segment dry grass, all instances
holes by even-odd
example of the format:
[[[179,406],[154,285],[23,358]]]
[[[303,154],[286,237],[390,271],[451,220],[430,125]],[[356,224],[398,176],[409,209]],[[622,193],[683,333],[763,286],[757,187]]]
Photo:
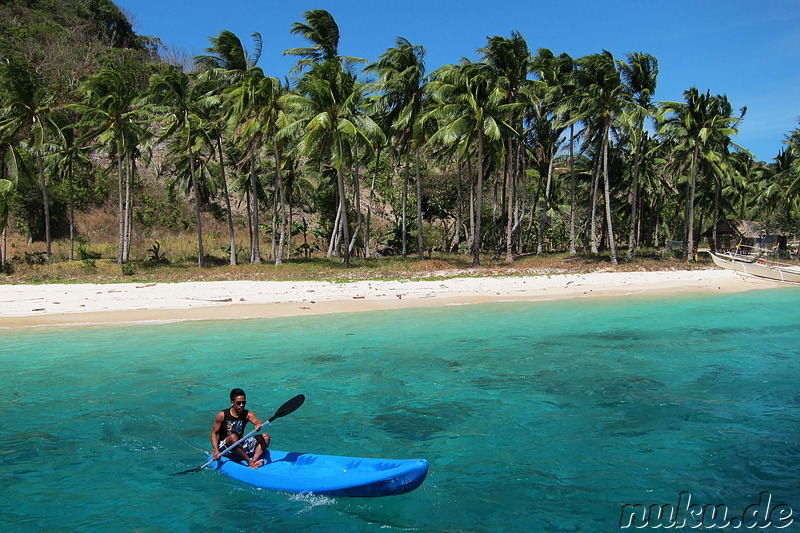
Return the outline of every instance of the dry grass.
[[[571,256],[567,254],[551,254],[523,256],[509,264],[502,260],[493,260],[487,255],[481,258],[481,265],[473,268],[471,257],[452,254],[436,254],[430,259],[422,261],[415,258],[352,258],[351,268],[344,268],[340,259],[319,257],[309,259],[295,258],[286,260],[279,267],[267,261],[257,265],[243,264],[232,266],[225,263],[225,258],[220,252],[210,267],[198,268],[194,257],[161,265],[145,259],[134,260],[122,267],[112,259],[80,260],[71,261],[55,260],[45,264],[14,263],[11,274],[0,275],[0,283],[103,283],[126,282],[169,282],[225,280],[335,280],[346,281],[376,279],[423,279],[474,276],[509,276],[544,275],[601,271],[642,271],[699,268],[706,268],[708,263],[695,264],[671,257],[641,257],[631,261],[621,260],[619,265],[613,266],[607,256],[586,254]],[[62,256],[65,243],[58,242],[54,248],[56,258]],[[161,249],[170,249],[172,243],[167,239]]]
[[[705,254],[701,254],[702,264],[688,263],[671,255],[651,252],[628,262],[623,250],[619,251],[620,264],[613,267],[607,254],[557,254],[527,255],[516,258],[512,264],[493,259],[487,254],[481,258],[481,266],[473,267],[471,256],[435,252],[428,260],[420,261],[416,257],[352,258],[350,268],[343,267],[340,259],[323,257],[321,252],[309,259],[295,257],[276,267],[269,259],[258,265],[249,264],[249,238],[245,217],[237,216],[236,233],[238,266],[229,266],[229,240],[227,224],[206,214],[203,221],[206,268],[197,268],[197,243],[192,227],[179,232],[160,228],[142,228],[134,225],[131,261],[122,267],[116,264],[118,225],[114,209],[95,209],[80,213],[77,230],[79,237],[75,247],[75,260],[69,262],[69,244],[66,238],[53,240],[51,261],[42,263],[45,247],[43,242],[30,242],[19,233],[9,231],[7,255],[12,272],[0,275],[0,283],[53,283],[169,282],[212,280],[318,280],[423,279],[463,276],[513,276],[604,271],[639,271],[696,268],[706,268],[710,262]],[[264,236],[261,247],[262,258],[270,255],[270,240]],[[157,241],[163,261],[154,263],[151,249]],[[294,248],[303,243],[302,237],[295,237]],[[318,240],[319,249],[326,250],[326,243]]]

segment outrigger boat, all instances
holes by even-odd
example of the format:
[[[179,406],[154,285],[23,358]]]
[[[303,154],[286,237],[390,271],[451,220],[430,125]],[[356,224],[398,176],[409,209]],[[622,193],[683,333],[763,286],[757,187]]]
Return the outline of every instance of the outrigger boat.
[[[755,256],[732,253],[716,253],[708,251],[717,266],[722,268],[735,271],[739,273],[764,279],[789,283],[800,283],[800,267],[763,258],[759,256]]]

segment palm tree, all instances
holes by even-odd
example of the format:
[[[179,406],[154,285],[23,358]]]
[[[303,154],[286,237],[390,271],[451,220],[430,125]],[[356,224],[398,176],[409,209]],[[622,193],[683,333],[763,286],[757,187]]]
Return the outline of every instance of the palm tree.
[[[638,214],[639,192],[639,180],[642,145],[647,134],[645,127],[645,119],[654,112],[652,97],[655,92],[658,72],[658,63],[656,58],[648,54],[640,53],[627,54],[628,62],[619,62],[620,71],[624,84],[624,89],[631,97],[635,105],[630,111],[632,124],[631,133],[634,140],[633,155],[633,177],[631,187],[631,223],[628,253],[628,257],[633,257],[638,244],[637,231],[639,220]]]
[[[527,77],[532,65],[530,52],[526,41],[519,32],[514,31],[510,38],[495,36],[488,39],[486,48],[481,49],[485,62],[495,69],[494,82],[504,95],[507,108],[506,122],[512,129],[505,133],[506,156],[504,177],[505,181],[506,215],[506,259],[509,263],[513,261],[513,241],[514,229],[520,222],[515,215],[516,184],[519,179],[521,157],[514,157],[522,151],[522,112],[523,89],[528,84]]]
[[[48,260],[51,255],[51,236],[50,209],[45,172],[44,155],[48,138],[59,129],[52,119],[52,107],[55,103],[54,95],[46,91],[43,82],[36,74],[36,69],[31,65],[27,65],[17,62],[11,62],[4,65],[0,71],[0,88],[4,108],[0,121],[0,135],[16,143],[25,142],[29,150],[33,153],[40,183],[44,213],[46,252]]]
[[[283,55],[294,55],[300,57],[298,64],[292,71],[298,72],[307,67],[311,67],[319,63],[331,61],[346,65],[357,63],[365,63],[364,59],[347,56],[339,56],[338,51],[340,34],[338,25],[331,14],[322,8],[304,12],[305,23],[295,22],[289,31],[294,35],[300,35],[310,42],[312,46],[289,49],[285,51]]]
[[[72,261],[74,257],[75,229],[75,167],[91,168],[91,163],[87,155],[88,148],[77,143],[75,125],[71,123],[65,114],[58,112],[53,115],[54,120],[59,126],[53,147],[53,153],[50,158],[53,162],[52,166],[66,184],[68,193],[69,245],[68,261]]]
[[[278,136],[279,140],[296,134],[299,138],[297,151],[309,158],[309,162],[321,169],[328,167],[335,170],[338,196],[337,219],[331,240],[340,244],[343,249],[343,263],[349,266],[352,243],[349,231],[345,185],[345,170],[353,167],[354,151],[359,144],[371,152],[373,139],[379,139],[383,136],[380,127],[356,106],[363,97],[364,87],[358,83],[354,75],[343,70],[337,61],[326,61],[315,65],[298,82],[295,90],[284,97],[283,102],[287,109],[295,113],[295,120],[284,128]]]
[[[612,264],[617,264],[616,244],[614,235],[613,216],[613,208],[611,204],[609,157],[610,136],[613,122],[622,112],[629,99],[624,90],[613,56],[607,51],[579,59],[580,67],[577,72],[577,79],[582,95],[584,110],[587,116],[595,121],[598,138],[598,151],[595,158],[600,164],[595,166],[603,175],[605,206],[608,241]]]
[[[198,266],[202,268],[205,264],[204,254],[200,195],[197,176],[195,146],[202,131],[204,119],[200,105],[202,95],[193,86],[189,75],[174,67],[153,76],[146,99],[149,104],[149,109],[154,116],[162,117],[162,129],[158,137],[159,142],[169,138],[178,141],[172,148],[180,153],[185,153],[188,159],[194,202],[195,219],[198,243]]]
[[[83,84],[84,102],[73,107],[83,114],[79,127],[86,131],[78,140],[78,145],[94,138],[116,163],[118,176],[118,199],[119,245],[117,261],[120,265],[129,258],[132,211],[132,202],[131,193],[135,160],[140,142],[149,137],[149,133],[142,124],[141,111],[135,106],[138,96],[132,75],[121,68],[105,68]]]
[[[208,54],[195,56],[194,63],[202,72],[201,77],[209,86],[205,100],[207,117],[207,132],[213,143],[221,174],[220,179],[226,204],[230,245],[229,261],[232,266],[236,264],[236,245],[231,202],[226,175],[225,136],[227,131],[225,114],[233,106],[222,107],[226,102],[226,91],[230,91],[235,84],[241,82],[249,69],[254,67],[260,57],[263,43],[259,33],[253,33],[255,48],[253,53],[247,53],[238,36],[228,30],[222,30],[218,37],[210,37],[211,46],[205,49]],[[255,248],[251,240],[251,251]],[[258,228],[258,219],[254,227]]]
[[[7,246],[6,235],[6,229],[8,221],[9,205],[9,195],[14,189],[17,176],[17,169],[16,158],[13,153],[14,149],[9,143],[2,143],[0,146],[0,156],[2,156],[2,171],[0,174],[0,236],[2,236],[2,247],[0,247],[0,272],[6,261]]]
[[[661,128],[661,132],[677,140],[676,149],[690,152],[690,180],[687,188],[685,238],[684,243],[687,260],[691,258],[694,250],[695,192],[701,155],[707,158],[717,150],[726,146],[730,141],[730,137],[738,132],[736,127],[746,112],[746,108],[741,108],[739,117],[732,116],[732,109],[726,97],[719,95],[712,97],[709,90],[704,94],[699,93],[696,87],[692,87],[684,93],[685,102],[667,102],[663,105],[668,115],[665,119]]]
[[[475,205],[476,214],[473,230],[473,265],[480,265],[481,237],[481,220],[483,204],[483,185],[485,166],[484,158],[487,154],[487,142],[500,141],[503,132],[514,130],[503,120],[508,114],[509,106],[504,104],[504,93],[492,82],[493,68],[485,63],[474,63],[466,62],[457,66],[450,65],[440,68],[429,85],[429,90],[437,98],[430,115],[440,124],[438,130],[433,134],[428,142],[432,144],[438,143],[444,146],[455,146],[458,150],[460,160],[466,161],[472,148],[476,150],[477,174]]]
[[[377,74],[379,81],[372,86],[379,92],[376,104],[386,111],[384,119],[397,132],[396,136],[397,150],[405,155],[406,165],[402,204],[402,255],[406,257],[407,229],[406,221],[407,211],[406,206],[410,167],[411,151],[416,148],[415,162],[417,181],[418,252],[420,260],[424,260],[424,245],[422,207],[422,185],[420,177],[420,156],[421,128],[420,119],[426,102],[425,84],[426,84],[424,59],[425,50],[421,45],[414,46],[406,38],[398,37],[394,48],[390,48],[379,57],[378,61],[368,66],[365,70]]]
[[[260,33],[256,32],[251,35],[254,39],[255,49],[251,54],[247,52],[238,36],[227,30],[222,30],[218,37],[210,37],[211,46],[205,49],[207,54],[194,56],[194,64],[202,71],[218,71],[239,80],[247,70],[256,65],[261,55],[263,43]]]
[[[275,160],[276,178],[276,186],[280,193],[281,200],[284,196],[281,169],[280,149],[277,134],[280,128],[286,121],[285,115],[281,109],[280,99],[283,93],[280,83],[276,78],[265,76],[260,67],[251,67],[245,74],[242,80],[231,87],[227,93],[228,102],[230,106],[230,123],[244,147],[242,163],[248,162],[250,170],[250,193],[252,200],[251,216],[252,222],[251,263],[260,263],[259,207],[258,203],[260,187],[257,177],[258,162],[263,146],[268,139],[273,139],[273,155]],[[276,254],[275,260],[278,265],[281,261],[282,252]],[[286,221],[284,213],[282,220]]]
[[[351,57],[338,55],[339,28],[331,14],[323,9],[305,11],[305,23],[295,22],[290,33],[302,35],[312,46],[287,50],[283,54],[301,56],[296,71],[311,67],[298,81],[294,91],[286,95],[284,102],[287,108],[295,113],[295,120],[278,135],[278,140],[298,135],[297,150],[320,168],[327,166],[335,170],[337,185],[338,206],[331,246],[338,242],[343,249],[343,263],[349,267],[351,250],[355,242],[356,232],[350,238],[345,187],[345,169],[352,168],[358,144],[364,146],[369,154],[372,150],[372,140],[383,136],[379,126],[359,108],[364,98],[364,88],[346,66],[365,60]]]
[[[566,129],[574,125],[580,116],[574,109],[575,75],[575,63],[569,55],[562,54],[556,58],[549,49],[540,49],[533,61],[533,69],[543,83],[532,93],[529,120],[534,138],[538,143],[544,156],[546,179],[544,198],[544,204],[541,210],[537,248],[537,253],[542,254],[544,234],[547,227],[548,215],[551,205],[551,195],[555,161]],[[571,217],[574,217],[574,171],[571,170]],[[570,137],[570,148],[572,151],[574,132]],[[573,165],[573,156],[570,160],[570,169]]]

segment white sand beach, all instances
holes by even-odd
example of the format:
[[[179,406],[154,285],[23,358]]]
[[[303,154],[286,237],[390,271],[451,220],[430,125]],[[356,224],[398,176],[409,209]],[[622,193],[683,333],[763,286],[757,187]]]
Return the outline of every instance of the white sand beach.
[[[624,272],[604,272],[513,277],[468,277],[418,281],[366,281],[344,282],[309,281],[225,281],[162,283],[0,285],[0,328],[57,325],[110,324],[206,319],[260,318],[341,312],[352,312],[424,306],[458,305],[496,301],[532,301],[573,298],[633,295],[656,295],[696,292],[731,292],[778,287],[777,283],[742,276],[727,270],[694,270],[690,271]]]

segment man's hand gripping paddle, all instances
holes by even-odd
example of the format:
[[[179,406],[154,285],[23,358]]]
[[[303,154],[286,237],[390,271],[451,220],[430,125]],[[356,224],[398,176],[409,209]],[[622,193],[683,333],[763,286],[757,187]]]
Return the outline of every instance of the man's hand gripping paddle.
[[[293,412],[301,406],[305,400],[305,396],[301,393],[283,404],[268,421],[263,425],[268,425],[276,419],[287,415]],[[224,455],[241,443],[258,432],[258,428],[253,430],[235,443],[223,449],[220,453],[220,455]],[[179,472],[174,473],[171,475],[180,475],[192,472],[199,472],[216,460],[212,458],[200,467]]]

